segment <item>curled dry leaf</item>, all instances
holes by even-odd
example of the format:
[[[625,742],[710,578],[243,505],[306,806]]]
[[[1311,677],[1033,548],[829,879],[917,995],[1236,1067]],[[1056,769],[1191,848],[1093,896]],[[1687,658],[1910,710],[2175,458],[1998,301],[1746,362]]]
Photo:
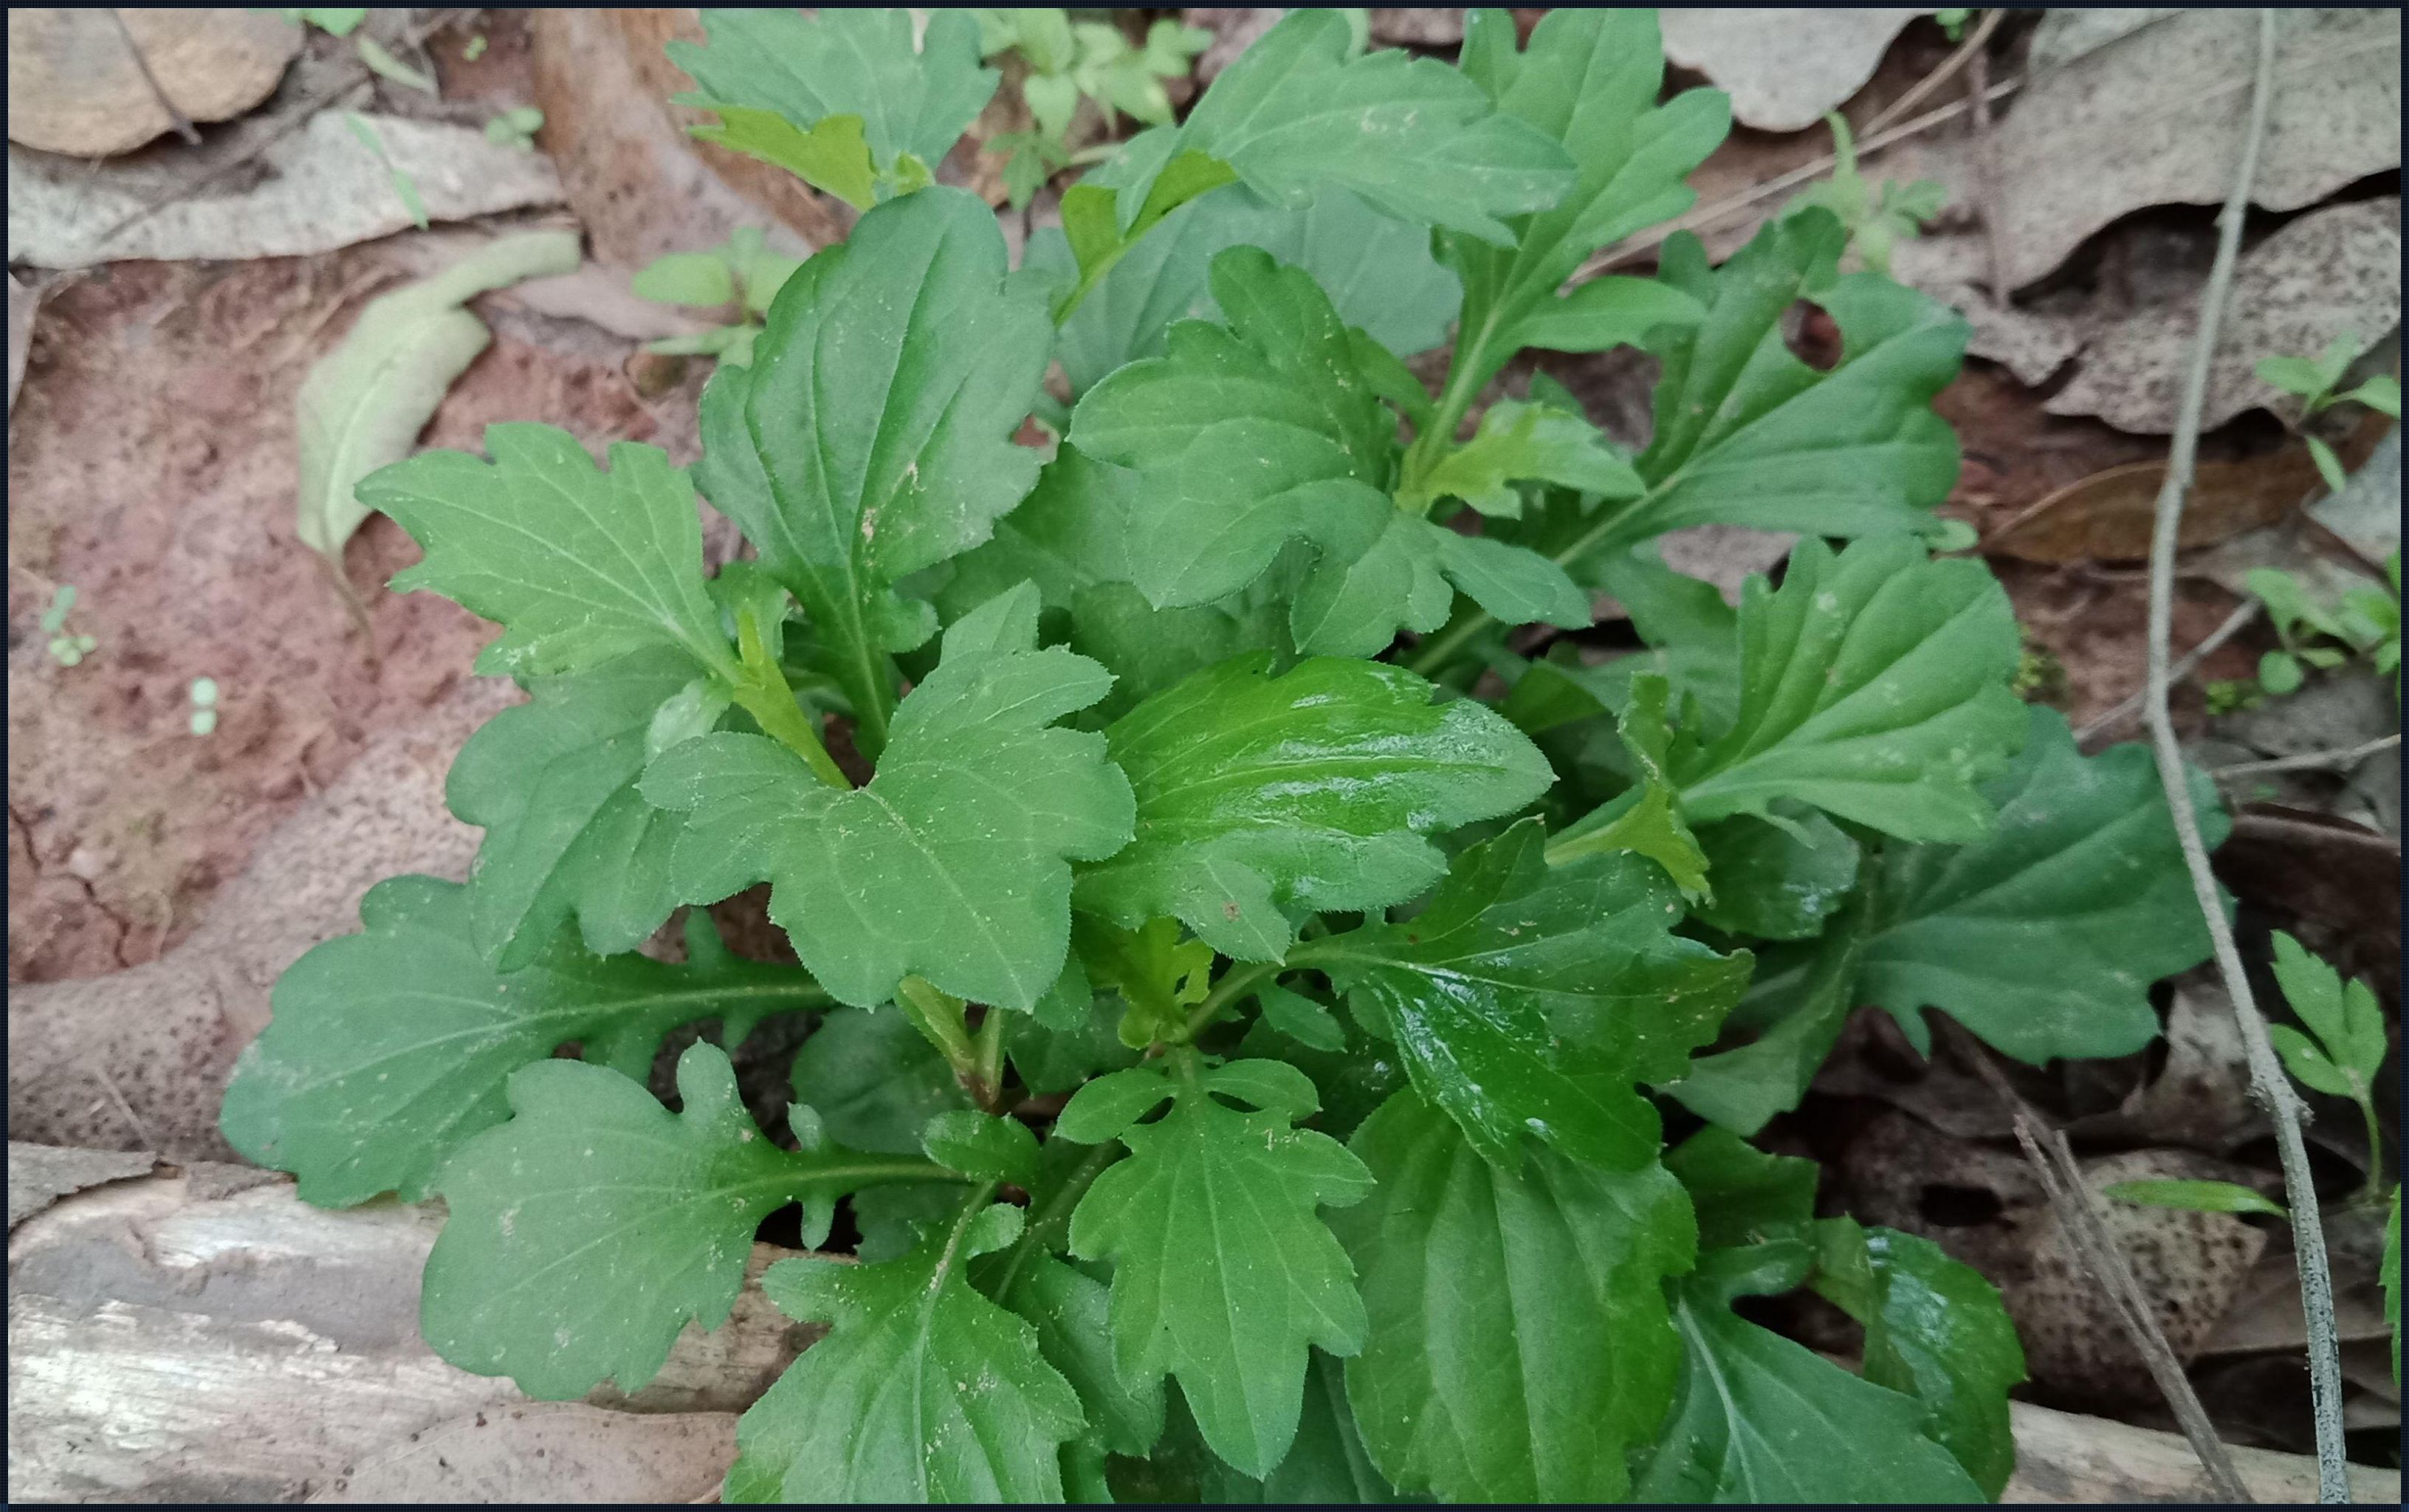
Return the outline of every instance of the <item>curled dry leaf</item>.
[[[2164,461],[2142,461],[2107,468],[2045,496],[1995,531],[1983,544],[1986,551],[2045,564],[2139,561],[2148,556],[2156,500],[2167,469]],[[2178,543],[2185,550],[2214,545],[2278,523],[2324,487],[2306,446],[2295,440],[2272,453],[2239,461],[2200,463],[2186,502]],[[2368,458],[2392,422],[2373,414],[2335,447],[2346,468],[2356,468]]]
[[[2132,210],[2161,204],[2215,204],[2227,196],[2239,152],[2257,48],[2255,11],[2195,9],[2135,30],[2050,71],[2036,71],[1992,137],[1998,170],[1995,215],[2004,281],[2011,289],[2029,283],[2058,266],[2087,237]],[[2252,202],[2272,210],[2298,209],[2401,161],[2401,13],[2396,9],[2315,9],[2285,12],[2272,109]]]
[[[1924,10],[1892,9],[1668,9],[1660,17],[1664,47],[1668,62],[1700,72],[1730,95],[1733,116],[1740,123],[1767,131],[1801,132],[1851,97],[1872,78],[1890,44]]]
[[[303,32],[270,10],[233,8],[10,8],[7,21],[8,80],[7,132],[9,140],[42,151],[92,158],[125,153],[175,128],[179,115],[188,122],[217,122],[251,109],[271,94],[301,44]]]
[[[339,565],[343,545],[371,511],[353,497],[356,484],[370,472],[406,456],[450,386],[492,339],[483,323],[460,306],[470,296],[529,278],[573,273],[580,262],[579,238],[574,232],[548,230],[505,238],[458,262],[441,274],[382,295],[369,304],[342,345],[314,366],[296,398],[300,482],[297,531],[303,542]]]

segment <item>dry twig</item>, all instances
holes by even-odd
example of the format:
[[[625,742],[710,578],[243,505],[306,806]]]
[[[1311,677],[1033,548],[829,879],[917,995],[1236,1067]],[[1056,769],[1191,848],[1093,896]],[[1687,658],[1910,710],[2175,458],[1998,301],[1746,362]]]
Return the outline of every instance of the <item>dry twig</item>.
[[[2402,738],[2400,731],[2347,748],[2308,753],[2264,760],[2234,764],[2214,769],[2210,774],[2220,782],[2262,774],[2353,767],[2365,758],[2400,745]]]
[[[2155,1310],[2105,1225],[2062,1131],[2046,1125],[2014,1090],[1983,1046],[1955,1022],[1940,1021],[1953,1049],[1981,1075],[2012,1116],[2016,1138],[2041,1184],[2068,1240],[2109,1302],[2113,1315],[2146,1365],[2223,1503],[2253,1502],[2227,1448],[2219,1438],[2160,1325]]]
[[[2260,601],[2252,598],[2236,608],[2221,625],[2170,669],[2169,679],[2171,684],[2187,680],[2211,655],[2257,620],[2264,608]],[[2077,742],[2085,744],[2102,733],[2112,729],[2142,712],[2150,697],[2146,686],[2075,731]]]
[[[1984,9],[1973,33],[1935,69],[1875,116],[1863,130],[1870,138],[1922,103],[1960,70],[1982,63],[1987,44],[2007,13],[1997,7]],[[1976,82],[1974,93],[1978,101],[1986,86],[1986,82]]]
[[[2150,565],[2147,717],[2159,774],[2224,985],[2229,994],[2248,1060],[2254,1095],[2272,1116],[2291,1217],[2305,1321],[2322,1503],[2348,1502],[2339,1359],[2330,1279],[2317,1198],[2301,1132],[2307,1111],[2281,1068],[2242,963],[2200,835],[2182,753],[2170,713],[2170,649],[2174,567],[2182,513],[2194,467],[2211,363],[2230,286],[2272,95],[2277,12],[2261,10],[2258,56],[2250,110],[2234,185],[2219,216],[2219,241],[2195,338],[2166,479],[2157,501]]]

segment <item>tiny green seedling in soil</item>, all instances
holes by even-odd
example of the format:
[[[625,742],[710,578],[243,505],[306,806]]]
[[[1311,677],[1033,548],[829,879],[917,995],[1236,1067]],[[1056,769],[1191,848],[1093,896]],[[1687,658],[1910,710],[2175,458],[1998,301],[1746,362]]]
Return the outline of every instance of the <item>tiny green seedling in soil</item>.
[[[2382,1190],[2382,1142],[2376,1109],[2376,1080],[2389,1045],[2383,1012],[2369,984],[2356,978],[2345,983],[2331,966],[2305,950],[2290,934],[2275,932],[2273,972],[2286,999],[2308,1032],[2281,1023],[2271,1027],[2270,1034],[2286,1070],[2298,1083],[2318,1092],[2352,1100],[2361,1114],[2369,1148],[2362,1196],[2372,1202]]]
[[[2393,675],[2398,695],[2401,654],[2400,554],[2396,549],[2386,560],[2387,585],[2363,584],[2346,589],[2331,608],[2320,602],[2294,574],[2276,569],[2254,569],[2245,575],[2245,587],[2264,604],[2281,646],[2261,655],[2257,684],[2266,693],[2281,696],[2299,690],[2309,668],[2330,671],[2344,667],[2353,655],[2366,656],[2376,671]]]
[[[1084,100],[1101,130],[1109,135],[1118,113],[1152,126],[1169,124],[1173,109],[1163,80],[1186,78],[1195,56],[1211,45],[1212,34],[1166,17],[1152,22],[1143,44],[1132,45],[1118,26],[1100,22],[1074,22],[1060,9],[981,9],[974,12],[980,27],[982,54],[990,60],[1015,52],[1028,68],[1019,87],[1033,125],[1032,130],[1000,134],[987,143],[986,151],[1004,155],[1003,178],[1013,207],[1023,208],[1056,172],[1083,161],[1071,146],[1070,137]],[[1111,153],[1109,142],[1095,150],[1100,156]]]
[[[384,170],[405,209],[419,230],[429,228],[430,221],[414,177],[393,162],[382,139],[368,121],[357,112],[346,111],[343,118],[354,137],[372,152]]]
[[[1844,117],[1835,110],[1825,117],[1834,138],[1835,167],[1830,177],[1803,192],[1792,201],[1793,209],[1816,205],[1832,211],[1852,235],[1852,250],[1864,267],[1887,276],[1896,242],[1919,237],[1923,226],[1939,215],[1946,201],[1945,186],[1928,179],[1907,183],[1887,180],[1869,183],[1860,173],[1852,132]]]
[[[2338,337],[2318,357],[2278,356],[2260,360],[2255,370],[2259,380],[2301,401],[2301,422],[2304,423],[2339,404],[2355,403],[2399,420],[2401,400],[2399,380],[2388,374],[2376,374],[2347,392],[2334,392],[2361,351],[2355,335]],[[2338,456],[2326,439],[2303,430],[2302,437],[2324,482],[2331,492],[2340,493],[2347,480]]]
[[[220,695],[219,686],[214,679],[205,676],[194,679],[189,687],[190,713],[189,727],[192,735],[203,737],[210,735],[216,730],[219,717],[218,706]]]
[[[74,667],[97,648],[96,639],[90,634],[78,632],[68,627],[67,621],[78,601],[79,593],[74,584],[59,584],[54,591],[52,600],[40,618],[40,628],[49,637],[48,652],[61,667]]]
[[[462,56],[464,62],[473,63],[483,56],[489,47],[488,39],[484,34],[479,33],[470,36],[463,46]]]
[[[705,252],[666,254],[635,274],[631,289],[638,296],[657,303],[718,311],[733,310],[739,318],[696,335],[659,338],[649,344],[648,351],[668,354],[707,354],[739,367],[750,363],[754,341],[763,328],[761,319],[789,278],[802,266],[801,261],[766,250],[763,231],[757,227],[739,227],[724,246]]]
[[[523,151],[533,151],[533,136],[543,126],[544,117],[542,110],[533,107],[519,107],[501,112],[487,122],[483,131],[487,139],[498,144],[514,146]]]
[[[379,469],[356,490],[424,549],[395,587],[440,592],[502,627],[476,665],[527,689],[464,745],[445,792],[484,839],[467,883],[397,876],[363,899],[360,928],[296,961],[225,1093],[226,1138],[325,1206],[442,1196],[420,1323],[440,1356],[547,1400],[643,1388],[685,1330],[728,1319],[762,1221],[795,1209],[805,1247],[857,1234],[855,1257],[783,1260],[760,1279],[771,1303],[827,1331],[743,1417],[725,1501],[1989,1501],[2007,1485],[2021,1346],[1996,1289],[1926,1239],[1828,1215],[1815,1166],[1751,1143],[1801,1102],[1853,1011],[1886,1012],[1922,1050],[1937,1012],[2023,1063],[2136,1054],[2160,1032],[2148,989],[2210,952],[2154,762],[2138,743],[2083,756],[2063,716],[2017,698],[2021,638],[2004,589],[1943,518],[1960,449],[1932,401],[1959,370],[1969,327],[1952,309],[1846,257],[1873,221],[1811,203],[1772,219],[1718,268],[1694,235],[1667,237],[1653,275],[1579,278],[1593,258],[1681,214],[1731,116],[1714,90],[1671,94],[1652,11],[1467,12],[1460,65],[1363,47],[1361,14],[1289,12],[1176,116],[1144,93],[1196,38],[1079,79],[1080,33],[1030,11],[1008,22],[1038,70],[1149,124],[1076,180],[1017,260],[989,205],[929,179],[1000,88],[992,17],[834,9],[703,12],[707,43],[670,45],[723,139],[862,206],[849,236],[795,268],[750,237],[646,268],[640,293],[734,315],[700,405],[698,462],[521,423]],[[1650,443],[1622,445],[1524,355],[1631,348],[1660,372]],[[1796,535],[1780,582],[1751,578],[1737,601],[1666,565],[1660,538],[1706,524]],[[1862,1365],[1845,1367],[1757,1322],[1754,1299],[1805,1288],[1862,1326]],[[795,964],[737,955],[707,910],[762,884]],[[1782,321],[1803,300],[1837,322],[1842,355],[1820,371],[1790,353]],[[1598,661],[1592,605],[1610,595],[1642,644]],[[751,548],[707,570],[697,493]],[[717,1022],[676,1058],[674,1107],[648,1087],[673,1030]],[[809,1018],[790,1058],[747,1041],[766,1016]],[[782,1123],[757,1124],[764,1074],[791,1098]],[[683,962],[639,949],[682,914]],[[2206,841],[2228,823],[2199,776]]]

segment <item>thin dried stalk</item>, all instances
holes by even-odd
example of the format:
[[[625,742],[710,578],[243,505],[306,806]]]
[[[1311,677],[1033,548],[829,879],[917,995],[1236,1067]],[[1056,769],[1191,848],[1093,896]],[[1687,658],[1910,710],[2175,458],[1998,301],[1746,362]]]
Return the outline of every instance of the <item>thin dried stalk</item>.
[[[2223,983],[2230,996],[2249,1065],[2254,1096],[2272,1115],[2286,1187],[2301,1289],[2322,1503],[2349,1501],[2333,1299],[2318,1203],[2301,1130],[2308,1113],[2281,1067],[2243,969],[2200,832],[2185,765],[2169,708],[2173,570],[2183,509],[2193,473],[2211,362],[2229,290],[2272,99],[2278,19],[2272,8],[2262,10],[2257,71],[2239,168],[2219,219],[2220,238],[2196,336],[2165,482],[2158,497],[2150,561],[2147,715],[2157,764]]]

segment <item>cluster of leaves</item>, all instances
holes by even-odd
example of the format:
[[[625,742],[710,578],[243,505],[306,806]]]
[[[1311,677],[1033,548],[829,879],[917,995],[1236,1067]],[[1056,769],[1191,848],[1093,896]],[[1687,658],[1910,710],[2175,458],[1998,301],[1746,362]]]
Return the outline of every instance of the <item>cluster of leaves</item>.
[[[2329,671],[2341,668],[2355,655],[2368,657],[2376,672],[2393,675],[2398,697],[2401,661],[2400,552],[2389,554],[2385,564],[2388,587],[2368,584],[2347,588],[2332,607],[2321,602],[2296,575],[2274,568],[2253,569],[2246,576],[2245,585],[2264,605],[2281,644],[2261,655],[2257,678],[2260,691],[2280,696],[2295,692],[2304,684],[2308,667]]]
[[[1844,117],[1836,111],[1827,113],[1825,119],[1833,135],[1836,165],[1831,175],[1793,199],[1792,209],[1817,205],[1832,211],[1852,233],[1852,250],[1866,268],[1886,275],[1890,272],[1891,253],[1897,241],[1918,238],[1925,224],[1939,215],[1946,201],[1946,187],[1935,180],[1920,180],[1906,183],[1886,180],[1869,183],[1859,170],[1853,134]]]
[[[91,634],[71,629],[66,623],[78,601],[79,590],[73,584],[59,584],[54,589],[51,600],[39,619],[40,629],[48,637],[47,651],[61,667],[73,668],[97,648],[97,639]]]
[[[998,135],[987,143],[987,151],[1004,155],[1003,179],[1014,209],[1025,208],[1053,174],[1078,162],[1069,140],[1082,100],[1089,102],[1108,136],[1118,114],[1153,125],[1169,124],[1174,108],[1162,80],[1186,78],[1194,58],[1212,43],[1211,34],[1165,17],[1153,22],[1142,44],[1132,45],[1118,26],[1101,22],[1074,22],[1062,9],[976,9],[982,56],[989,60],[1016,52],[1028,70],[1019,86],[1033,129]]]
[[[2341,404],[2355,403],[2399,420],[2401,397],[2399,381],[2390,374],[2377,373],[2348,391],[2337,391],[2361,351],[2357,337],[2346,334],[2336,338],[2318,357],[2279,356],[2260,360],[2255,370],[2260,381],[2298,400],[2302,424]],[[2346,478],[2339,457],[2325,439],[2303,431],[2303,438],[2324,482],[2336,494],[2345,487]]]
[[[713,311],[736,310],[736,318],[695,335],[666,338],[650,342],[648,350],[659,353],[710,355],[736,367],[750,364],[754,341],[763,328],[761,322],[777,295],[801,265],[801,261],[768,250],[760,227],[738,227],[723,246],[703,252],[669,253],[638,271],[632,281],[632,293],[648,301]]]
[[[1847,229],[1821,208],[1779,219],[1719,270],[1678,236],[1654,277],[1566,281],[1597,251],[1681,212],[1728,110],[1707,90],[1668,100],[1650,12],[1555,9],[1522,42],[1505,11],[1471,12],[1459,67],[1356,48],[1343,15],[1295,11],[1219,76],[1185,120],[1150,128],[1063,195],[1063,227],[1012,266],[993,212],[924,175],[996,87],[969,16],[847,12],[707,14],[711,47],[678,50],[733,134],[768,150],[858,143],[873,200],[851,235],[785,279],[744,365],[714,374],[692,478],[649,446],[615,444],[604,468],[557,429],[496,425],[484,456],[426,453],[361,485],[426,551],[396,586],[433,588],[503,626],[477,664],[528,689],[461,751],[448,799],[485,838],[467,885],[399,877],[287,973],[225,1099],[226,1136],[324,1204],[440,1193],[450,1213],[426,1274],[424,1330],[443,1357],[548,1398],[644,1384],[685,1325],[726,1318],[757,1224],[791,1203],[812,1246],[848,1202],[860,1260],[786,1260],[763,1282],[781,1309],[830,1329],[744,1417],[729,1501],[1085,1498],[1980,1501],[2005,1484],[2019,1347],[1992,1288],[1924,1240],[1817,1214],[1814,1168],[1744,1142],[1801,1096],[1854,1005],[1879,1003],[1921,1044],[1935,1009],[2020,1059],[2128,1054],[2156,1032],[2147,987],[2208,950],[2146,752],[2080,756],[2062,719],[2011,694],[2020,645],[2006,597],[1980,562],[1930,554],[1958,451],[1931,406],[1967,336],[1952,311],[1872,272],[1840,273]],[[1635,345],[1662,363],[1653,440],[1632,456],[1551,385],[1473,410],[1516,353]],[[1703,522],[1804,534],[1779,587],[1753,579],[1737,606],[1663,565],[1654,538]],[[782,1140],[745,1112],[728,1053],[765,1014],[811,1013]],[[1864,1325],[1857,1372],[1751,1322],[1734,1303],[1806,1285]],[[736,959],[700,908],[762,883],[800,966]],[[1623,603],[1648,649],[1594,666],[1568,641],[1527,657],[1509,630],[1586,627],[1598,593]],[[1804,298],[1837,320],[1844,352],[1821,372],[1786,350],[1782,316]],[[1014,443],[1057,361],[1071,388],[1052,455]],[[670,1029],[715,1019],[662,1102],[642,1080]],[[697,488],[756,553],[706,573]],[[1435,398],[1402,362],[1458,330]],[[634,953],[685,905],[684,962]]]

